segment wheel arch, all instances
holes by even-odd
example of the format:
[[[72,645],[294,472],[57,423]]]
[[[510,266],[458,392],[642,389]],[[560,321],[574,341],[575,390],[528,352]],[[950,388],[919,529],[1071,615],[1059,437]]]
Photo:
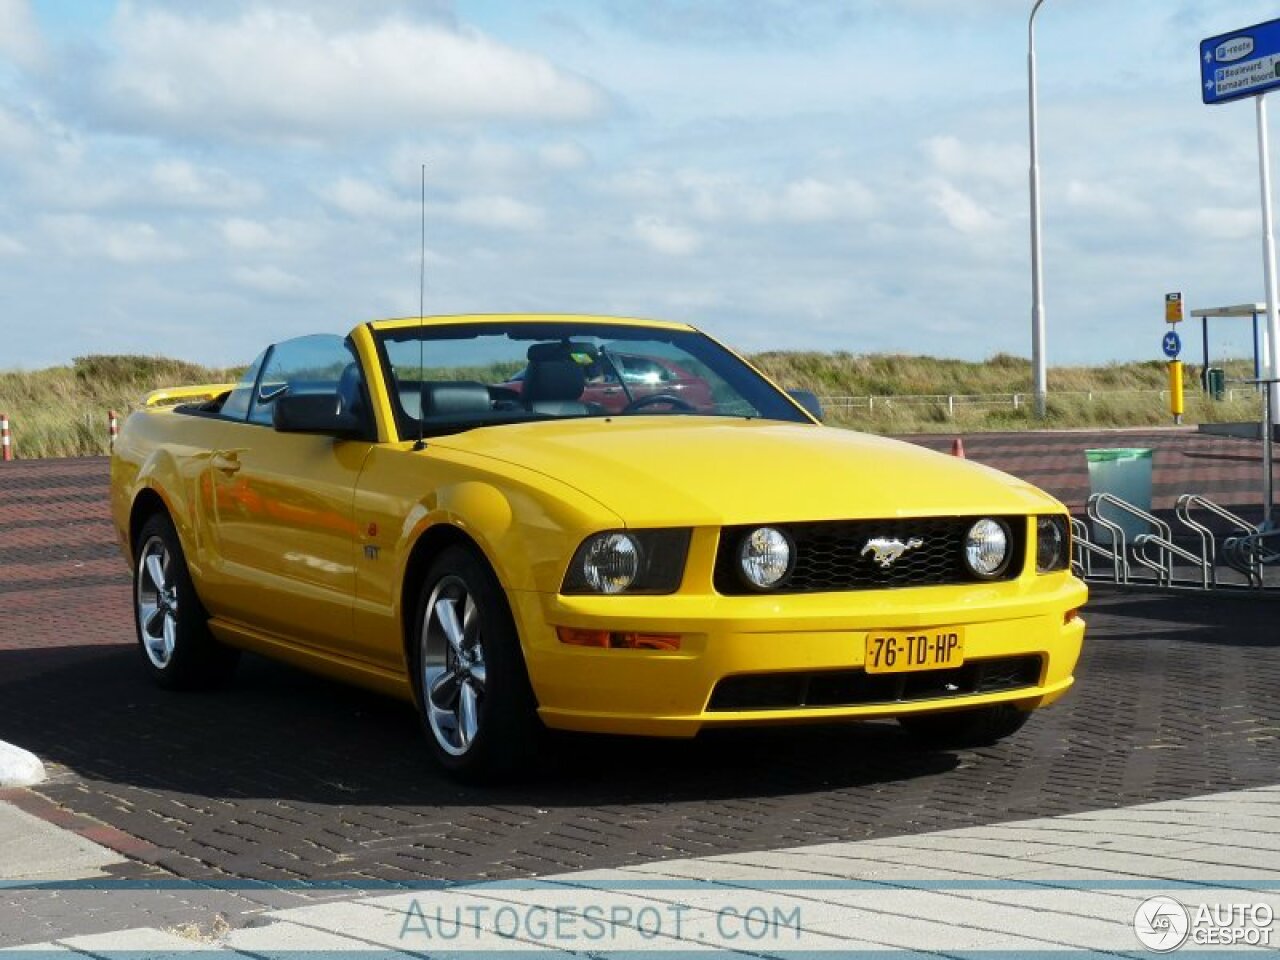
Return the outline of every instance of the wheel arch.
[[[461,528],[449,522],[441,522],[432,525],[422,532],[411,548],[400,584],[400,612],[401,640],[406,666],[413,670],[414,651],[412,642],[417,612],[416,588],[421,583],[434,559],[450,546],[463,546],[473,551],[486,565],[500,583],[496,568],[486,552],[476,540]]]
[[[151,516],[157,513],[164,513],[173,521],[173,513],[167,501],[154,487],[144,486],[138,490],[131,505],[128,524],[130,559],[131,566],[136,557],[137,551],[137,539],[142,527]]]

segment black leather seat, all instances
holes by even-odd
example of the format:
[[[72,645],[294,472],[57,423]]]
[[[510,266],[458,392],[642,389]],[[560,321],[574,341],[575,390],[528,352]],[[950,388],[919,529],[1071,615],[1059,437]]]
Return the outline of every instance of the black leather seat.
[[[492,403],[489,388],[479,382],[459,381],[429,381],[422,384],[420,392],[424,417],[463,418],[492,410]],[[410,390],[409,395],[416,401],[418,391]]]
[[[593,406],[580,401],[586,382],[583,366],[570,356],[569,347],[563,343],[544,343],[531,346],[527,354],[529,362],[524,376],[523,399],[529,411],[557,416],[585,415],[593,412]]]

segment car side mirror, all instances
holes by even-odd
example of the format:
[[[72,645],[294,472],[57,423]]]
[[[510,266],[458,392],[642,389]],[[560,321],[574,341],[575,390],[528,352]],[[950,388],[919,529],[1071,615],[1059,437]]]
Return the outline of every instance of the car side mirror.
[[[819,421],[825,421],[825,414],[816,394],[809,390],[793,389],[786,392],[809,413]]]
[[[364,436],[364,428],[358,417],[348,412],[338,412],[338,397],[334,394],[306,394],[294,395],[284,394],[275,399],[272,420],[274,429],[281,432],[315,433],[344,438],[358,438]]]

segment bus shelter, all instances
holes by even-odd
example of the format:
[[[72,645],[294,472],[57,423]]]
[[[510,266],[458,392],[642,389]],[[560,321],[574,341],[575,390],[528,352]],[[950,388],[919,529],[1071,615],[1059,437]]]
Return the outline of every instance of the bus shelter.
[[[1210,367],[1209,324],[1210,319],[1227,318],[1252,318],[1253,367],[1255,380],[1262,378],[1262,339],[1264,332],[1260,326],[1259,320],[1266,315],[1267,307],[1266,303],[1247,303],[1238,305],[1191,310],[1191,317],[1200,319],[1202,327],[1203,365],[1201,373],[1202,386],[1208,390],[1208,371]]]

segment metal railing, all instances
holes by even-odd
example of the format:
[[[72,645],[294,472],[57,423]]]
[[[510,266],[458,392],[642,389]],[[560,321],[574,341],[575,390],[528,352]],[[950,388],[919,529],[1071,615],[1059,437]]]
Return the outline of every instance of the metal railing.
[[[989,394],[923,394],[919,395],[897,394],[875,395],[820,395],[818,399],[824,408],[848,412],[865,411],[870,414],[899,407],[914,407],[927,406],[946,411],[947,417],[953,417],[959,408],[974,408],[993,409],[1006,407],[1016,411],[1029,406],[1035,401],[1032,393],[993,393]],[[1081,398],[1090,403],[1126,396],[1141,396],[1164,401],[1168,400],[1168,390],[1151,388],[1098,391],[1054,391],[1054,398]],[[1227,389],[1224,402],[1235,401],[1237,390]],[[1208,397],[1204,390],[1187,389],[1187,395]]]

